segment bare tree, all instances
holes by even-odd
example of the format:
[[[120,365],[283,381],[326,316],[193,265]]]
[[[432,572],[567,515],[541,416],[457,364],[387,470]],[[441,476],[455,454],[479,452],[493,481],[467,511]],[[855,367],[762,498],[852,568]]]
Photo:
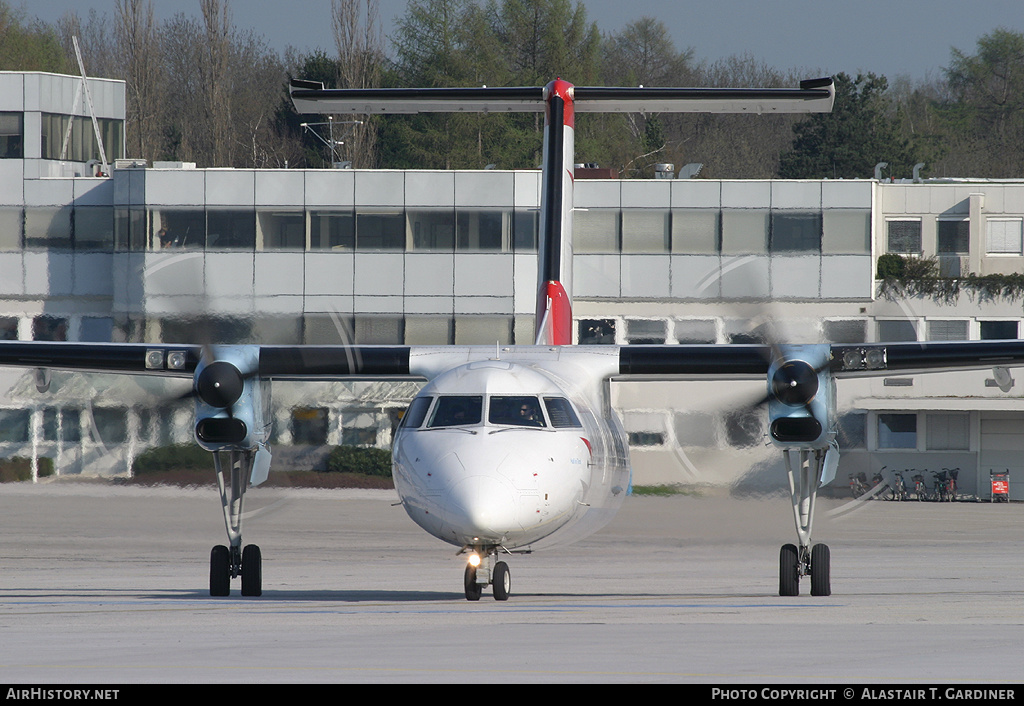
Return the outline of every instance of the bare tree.
[[[340,88],[365,88],[379,86],[384,61],[383,37],[379,17],[378,0],[332,0],[332,23],[339,60],[339,72],[338,83]],[[364,117],[361,125],[352,125],[345,133],[343,154],[347,155],[355,167],[371,167],[376,165],[377,124],[374,120]]]
[[[200,86],[209,118],[211,150],[210,158],[217,167],[232,164],[232,142],[230,138],[232,119],[228,77],[231,49],[231,32],[230,11],[227,0],[199,0],[205,33],[205,40],[199,68],[201,82]]]
[[[135,0],[118,0],[115,10],[114,32],[117,49],[118,66],[114,69],[126,79],[126,142],[128,154],[149,160],[159,158],[161,149],[161,130],[159,120],[162,109],[162,95],[161,88],[163,72],[162,54],[159,36],[154,18],[154,9],[151,1]]]

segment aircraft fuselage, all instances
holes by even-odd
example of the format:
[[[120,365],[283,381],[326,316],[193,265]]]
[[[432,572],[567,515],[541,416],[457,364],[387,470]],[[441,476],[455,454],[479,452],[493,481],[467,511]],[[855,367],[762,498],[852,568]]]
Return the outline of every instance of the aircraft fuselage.
[[[399,428],[393,445],[394,481],[402,503],[412,519],[430,534],[459,547],[519,549],[533,549],[582,538],[606,524],[629,490],[629,469],[626,436],[607,399],[607,387],[590,376],[590,389],[563,375],[593,366],[594,360],[552,347],[549,360],[517,360],[507,348],[502,357],[462,363],[433,378],[412,403]]]

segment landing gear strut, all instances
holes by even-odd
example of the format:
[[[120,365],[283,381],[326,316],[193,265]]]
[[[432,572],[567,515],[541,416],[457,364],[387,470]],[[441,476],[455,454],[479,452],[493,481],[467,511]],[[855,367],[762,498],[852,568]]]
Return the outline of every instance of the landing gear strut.
[[[483,588],[488,585],[492,585],[493,596],[496,601],[507,601],[510,595],[511,583],[509,566],[504,561],[496,561],[495,550],[488,551],[485,557],[481,559],[479,551],[474,550],[464,572],[464,586],[466,599],[470,601],[478,601],[481,597]]]
[[[830,551],[828,546],[823,544],[811,545],[810,537],[817,490],[824,466],[826,452],[822,449],[783,449],[789,480],[793,510],[799,545],[785,544],[780,551],[779,596],[799,596],[799,579],[804,576],[811,576],[811,596],[827,596],[831,594],[830,575]]]
[[[241,577],[241,595],[246,596],[260,596],[262,592],[262,562],[260,548],[256,545],[242,546],[241,534],[244,494],[251,479],[255,452],[248,450],[233,450],[229,452],[213,452],[218,484],[229,542],[229,546],[219,545],[212,548],[210,563],[210,596],[230,596],[230,583],[232,578]],[[230,463],[225,467],[221,456],[230,452]]]

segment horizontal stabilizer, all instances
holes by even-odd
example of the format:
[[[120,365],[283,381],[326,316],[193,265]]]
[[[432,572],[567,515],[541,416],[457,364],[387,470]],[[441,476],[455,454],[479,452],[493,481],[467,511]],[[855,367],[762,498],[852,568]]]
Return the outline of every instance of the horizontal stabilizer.
[[[830,111],[834,100],[834,86],[831,77],[801,82],[800,88],[697,88],[629,87],[572,87],[572,99],[576,112],[699,112],[722,113],[798,113]],[[306,81],[293,81],[290,90],[297,111],[301,113],[363,114],[441,112],[543,112],[545,92],[543,87],[508,87],[323,89],[322,84]]]

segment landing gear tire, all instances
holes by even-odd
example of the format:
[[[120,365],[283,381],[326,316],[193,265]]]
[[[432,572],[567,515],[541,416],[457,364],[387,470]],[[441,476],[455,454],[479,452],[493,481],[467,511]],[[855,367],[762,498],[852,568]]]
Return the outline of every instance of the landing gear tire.
[[[211,553],[210,566],[210,596],[230,596],[230,553],[229,548],[223,545],[213,546]]]
[[[831,595],[830,577],[830,551],[828,546],[824,544],[817,544],[812,547],[810,572],[811,578],[811,596],[827,596]]]
[[[495,565],[492,577],[493,591],[493,596],[496,601],[505,601],[509,599],[511,585],[509,568],[505,562],[499,562]]]
[[[466,599],[470,601],[478,601],[482,593],[482,587],[476,581],[476,567],[467,564],[464,575],[464,586]]]
[[[792,544],[787,544],[782,546],[780,553],[779,584],[779,596],[795,596],[799,595],[799,553],[797,547]]]
[[[248,545],[243,548],[241,574],[241,596],[262,596],[262,584],[261,549],[256,545]]]

